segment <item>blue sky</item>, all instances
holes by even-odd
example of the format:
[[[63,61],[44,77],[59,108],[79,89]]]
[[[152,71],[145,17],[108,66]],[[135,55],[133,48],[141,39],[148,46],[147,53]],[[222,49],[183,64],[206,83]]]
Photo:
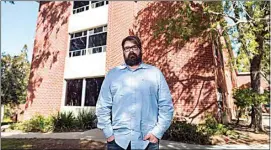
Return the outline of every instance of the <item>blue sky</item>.
[[[1,2],[1,52],[5,52],[12,55],[16,55],[20,53],[22,48],[23,48],[24,44],[27,44],[28,48],[28,59],[31,63],[32,57],[32,53],[33,49],[37,18],[38,12],[39,3],[35,1],[15,1],[14,5],[8,2]]]

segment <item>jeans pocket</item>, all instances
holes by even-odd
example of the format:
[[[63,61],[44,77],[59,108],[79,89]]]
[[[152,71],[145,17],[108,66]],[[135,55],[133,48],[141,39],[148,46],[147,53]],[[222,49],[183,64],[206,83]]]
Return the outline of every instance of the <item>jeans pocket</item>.
[[[115,143],[115,139],[109,142],[106,143],[110,144],[114,144]]]
[[[146,150],[159,150],[159,140],[157,143],[152,143],[150,141],[147,147]]]

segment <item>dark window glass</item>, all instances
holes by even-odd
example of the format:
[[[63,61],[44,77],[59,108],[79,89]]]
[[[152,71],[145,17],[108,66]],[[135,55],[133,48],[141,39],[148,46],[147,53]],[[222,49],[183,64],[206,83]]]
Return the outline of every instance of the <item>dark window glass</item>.
[[[106,4],[110,3],[108,2],[110,1],[106,1]]]
[[[74,4],[73,9],[74,9],[88,5],[89,5],[89,1],[74,1]]]
[[[82,36],[82,32],[80,32],[73,34],[76,36],[74,37],[78,37]]]
[[[97,102],[101,87],[102,83],[104,79],[104,77],[99,77],[101,78],[94,78],[86,79],[86,85],[85,98],[85,102],[84,106],[96,106],[96,102]]]
[[[80,38],[72,39],[70,43],[70,51],[78,50],[83,49],[87,48],[86,47],[86,41],[87,37],[82,37]]]
[[[67,86],[66,101],[65,105],[68,106],[81,106],[81,102],[82,88],[82,81],[84,80],[80,79],[75,79],[77,80],[67,80]]]
[[[100,33],[102,34],[93,35],[89,36],[89,44],[88,46],[89,48],[94,47],[106,45],[106,41],[107,33]]]
[[[98,33],[103,31],[103,27],[99,27],[94,29],[94,33]]]
[[[104,2],[103,1],[101,2],[96,3],[96,8],[104,5]]]
[[[73,53],[73,57],[76,56],[81,56],[82,51],[74,51]]]
[[[100,1],[91,1],[91,5],[92,4]]]
[[[82,53],[82,55],[86,55],[86,50],[83,50]]]
[[[71,38],[74,38],[74,34],[71,34]]]
[[[102,52],[102,47],[96,47],[98,48],[93,48],[93,55],[94,53],[98,53]]]

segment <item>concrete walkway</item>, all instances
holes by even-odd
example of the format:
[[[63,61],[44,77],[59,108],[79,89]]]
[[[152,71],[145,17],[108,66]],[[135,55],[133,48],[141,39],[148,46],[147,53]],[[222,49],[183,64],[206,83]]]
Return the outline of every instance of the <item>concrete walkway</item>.
[[[102,132],[98,129],[92,129],[94,130],[90,130],[83,132],[75,132],[55,133],[22,133],[21,131],[3,132],[1,134],[1,138],[44,138],[65,139],[85,139],[106,142]],[[265,144],[257,145],[199,145],[189,144],[177,142],[162,140],[161,139],[160,145],[160,149],[226,149],[269,149],[269,145]]]

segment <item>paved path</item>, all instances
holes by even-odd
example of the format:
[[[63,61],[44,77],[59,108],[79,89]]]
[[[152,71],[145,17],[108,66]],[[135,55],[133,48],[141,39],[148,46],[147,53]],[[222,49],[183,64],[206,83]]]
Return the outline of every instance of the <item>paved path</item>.
[[[21,131],[3,132],[1,134],[1,138],[44,138],[65,139],[88,139],[97,141],[106,142],[102,132],[98,129],[92,129],[94,130],[90,130],[83,132],[75,132],[55,133],[22,133]],[[161,140],[160,144],[160,148],[163,149],[226,149],[269,149],[269,145],[265,144],[257,145],[206,145],[208,146],[200,145],[189,144],[177,142],[162,140]]]

